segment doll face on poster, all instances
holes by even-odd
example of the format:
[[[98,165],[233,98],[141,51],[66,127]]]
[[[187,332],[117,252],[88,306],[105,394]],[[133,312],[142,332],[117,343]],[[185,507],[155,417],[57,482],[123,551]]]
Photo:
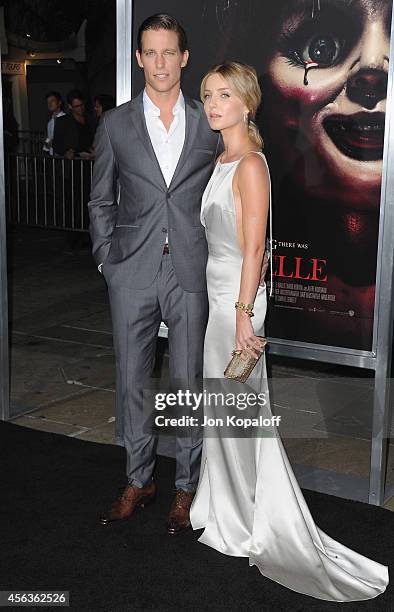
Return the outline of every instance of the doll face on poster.
[[[268,67],[267,92],[263,91],[270,117],[270,140],[286,168],[310,195],[336,201],[342,205],[363,209],[376,209],[379,205],[382,165],[390,32],[391,2],[383,0],[293,0],[284,3],[285,9],[276,44],[276,49]]]

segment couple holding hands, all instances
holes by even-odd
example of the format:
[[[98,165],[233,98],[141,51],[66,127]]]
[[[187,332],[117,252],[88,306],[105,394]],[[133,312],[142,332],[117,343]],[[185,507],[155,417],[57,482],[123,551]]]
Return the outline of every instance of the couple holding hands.
[[[256,357],[261,352],[267,303],[264,275],[267,267],[266,230],[271,201],[270,175],[259,132],[252,120],[261,102],[261,91],[254,68],[233,61],[211,68],[201,83],[201,102],[188,98],[181,90],[181,74],[189,59],[186,34],[179,22],[169,14],[154,14],[139,27],[136,57],[145,77],[145,88],[135,99],[105,113],[97,131],[95,143],[96,158],[89,206],[94,259],[107,282],[111,307],[117,374],[116,439],[126,449],[128,485],[100,521],[105,525],[130,518],[137,509],[154,500],[156,493],[154,473],[157,438],[144,430],[143,393],[154,368],[156,340],[162,320],[168,327],[170,377],[192,386],[201,378],[221,379],[234,347]],[[205,529],[198,540],[225,554],[245,557],[264,575],[295,591],[325,600],[350,601],[369,599],[383,593],[388,582],[388,569],[338,543],[316,527],[294,475],[276,427],[269,437],[203,437],[194,429],[176,440],[176,493],[167,518],[167,532],[173,536],[188,528]],[[268,390],[264,353],[252,372],[254,390]],[[268,403],[264,414],[272,416]]]

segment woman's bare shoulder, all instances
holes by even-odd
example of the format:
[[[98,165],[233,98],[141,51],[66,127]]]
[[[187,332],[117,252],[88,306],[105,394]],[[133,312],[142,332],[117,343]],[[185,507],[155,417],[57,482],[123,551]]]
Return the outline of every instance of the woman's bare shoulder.
[[[269,176],[267,163],[264,154],[258,151],[249,151],[241,160],[237,168],[238,172],[237,173],[240,180],[247,183],[250,180],[268,180]]]

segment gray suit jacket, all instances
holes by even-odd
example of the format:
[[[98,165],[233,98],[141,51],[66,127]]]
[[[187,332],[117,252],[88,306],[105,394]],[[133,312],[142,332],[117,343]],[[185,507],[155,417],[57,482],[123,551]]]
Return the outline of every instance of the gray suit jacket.
[[[207,258],[207,246],[204,229],[200,222],[201,197],[213,170],[215,153],[219,152],[219,135],[210,129],[201,103],[185,96],[186,133],[184,146],[171,183],[168,188],[162,174],[147,131],[143,109],[142,92],[135,99],[105,113],[97,130],[95,141],[96,160],[94,166],[91,199],[89,203],[90,229],[93,245],[93,254],[97,264],[103,263],[103,272],[109,282],[137,289],[147,288],[153,281],[159,268],[167,231],[173,264],[178,282],[186,292],[200,292],[206,289],[205,271]]]

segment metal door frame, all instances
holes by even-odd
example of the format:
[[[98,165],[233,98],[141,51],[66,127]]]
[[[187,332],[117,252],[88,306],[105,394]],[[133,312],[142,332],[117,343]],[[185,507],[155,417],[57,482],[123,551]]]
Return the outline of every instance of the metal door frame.
[[[9,393],[9,349],[8,326],[8,293],[7,270],[6,231],[6,213],[5,190],[4,163],[4,149],[3,128],[0,131],[0,381],[1,411],[0,418],[3,420],[8,420],[10,416]],[[0,126],[3,126],[2,84],[0,78]],[[1,48],[0,50],[0,59],[1,57]]]

